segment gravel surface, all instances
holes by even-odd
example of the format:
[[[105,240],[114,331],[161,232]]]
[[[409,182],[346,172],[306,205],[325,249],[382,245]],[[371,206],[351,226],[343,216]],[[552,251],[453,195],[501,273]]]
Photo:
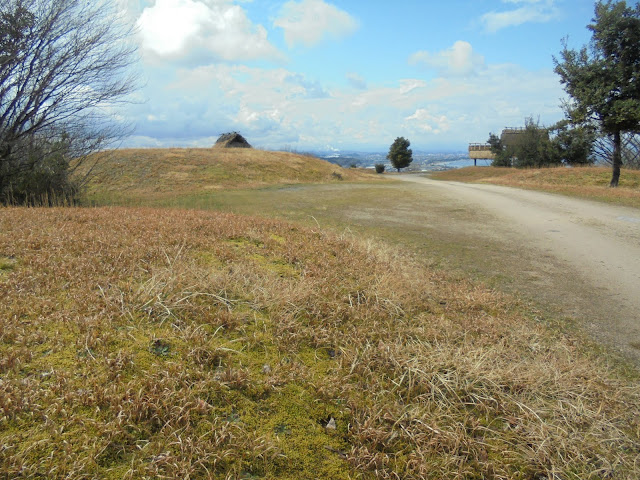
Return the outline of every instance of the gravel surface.
[[[640,365],[640,209],[616,206],[551,194],[500,186],[439,181],[412,175],[399,175],[394,178],[411,182],[418,188],[428,188],[442,201],[448,199],[452,205],[476,211],[483,222],[472,222],[475,236],[519,245],[519,248],[505,249],[505,254],[511,257],[496,265],[497,269],[507,269],[521,284],[521,290],[536,300],[557,306],[563,314],[573,318],[598,341],[613,348]],[[448,223],[460,221],[453,217],[439,219],[444,229],[452,227]],[[457,225],[453,229],[463,230],[465,225]]]

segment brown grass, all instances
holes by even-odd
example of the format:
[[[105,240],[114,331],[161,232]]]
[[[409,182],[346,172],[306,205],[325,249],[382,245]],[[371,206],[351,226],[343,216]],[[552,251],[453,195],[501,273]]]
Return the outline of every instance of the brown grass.
[[[281,222],[197,211],[111,208],[89,209],[0,209],[0,258],[6,258],[0,283],[0,478],[279,478],[586,479],[607,478],[634,479],[640,477],[640,390],[637,383],[590,356],[577,340],[550,329],[504,296],[447,276],[378,245]]]
[[[611,173],[609,168],[597,167],[555,168],[533,169],[516,169],[500,167],[468,167],[466,168],[432,173],[431,178],[443,180],[489,183],[546,191],[619,204],[640,207],[640,171],[623,169],[621,175],[619,187],[613,189],[609,188]]]
[[[142,197],[159,199],[195,193],[211,193],[221,189],[252,188],[283,184],[318,183],[375,179],[375,174],[362,170],[346,169],[311,156],[284,152],[271,152],[253,149],[229,149],[221,148],[175,149],[127,149],[104,152],[88,159],[78,171],[79,178],[86,174],[88,168],[97,162],[88,185],[87,199],[98,200],[105,196],[115,196],[121,198],[131,198]]]

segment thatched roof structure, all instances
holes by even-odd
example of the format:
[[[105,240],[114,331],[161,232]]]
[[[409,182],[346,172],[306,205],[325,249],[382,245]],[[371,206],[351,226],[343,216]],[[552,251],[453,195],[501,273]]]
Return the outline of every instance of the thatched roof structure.
[[[521,141],[522,135],[525,131],[524,127],[507,127],[503,129],[500,137],[503,145],[508,146],[514,146],[518,145]]]
[[[245,138],[237,132],[233,132],[222,134],[218,139],[213,147],[224,148],[252,148],[251,146]]]
[[[527,127],[507,127],[502,130],[501,137],[502,144],[508,147],[514,147],[518,145],[522,142],[525,137],[522,135],[527,131]],[[538,127],[537,130],[541,131],[543,135],[549,136],[548,130]]]

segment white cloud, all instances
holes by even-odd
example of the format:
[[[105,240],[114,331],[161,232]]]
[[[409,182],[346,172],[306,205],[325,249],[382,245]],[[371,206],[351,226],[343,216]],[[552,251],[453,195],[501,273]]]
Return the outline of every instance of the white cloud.
[[[522,6],[518,8],[510,10],[498,12],[494,11],[482,15],[480,20],[486,31],[494,33],[501,29],[514,26],[518,26],[525,23],[544,23],[559,17],[559,9],[554,4],[554,0],[503,0],[503,3]]]
[[[280,13],[280,17],[274,21],[274,26],[283,28],[285,41],[289,47],[299,44],[309,47],[319,44],[326,37],[341,38],[352,34],[358,27],[357,21],[346,12],[322,0],[303,0],[299,2],[291,1],[284,4]]]
[[[367,83],[365,79],[358,74],[353,72],[346,73],[347,80],[352,87],[361,90],[367,89]]]
[[[449,119],[444,115],[432,115],[425,109],[420,108],[415,111],[415,113],[405,118],[405,126],[428,133],[439,134],[448,131],[450,127]]]
[[[287,98],[325,98],[331,95],[329,93],[318,81],[311,81],[301,74],[290,74],[284,79],[288,84],[297,87],[303,87],[301,88],[296,88]]]
[[[463,41],[456,41],[453,46],[445,50],[435,53],[431,53],[427,51],[419,51],[413,54],[409,58],[409,64],[414,65],[423,65],[437,70],[441,75],[448,76],[465,76],[473,74],[485,67],[484,57],[475,52],[470,43]]]
[[[155,4],[144,9],[138,21],[143,51],[155,57],[163,59],[179,59],[190,56],[205,56],[228,61],[261,59],[282,60],[284,56],[267,40],[267,30],[261,25],[254,25],[240,6],[234,5],[228,0],[156,0]]]
[[[249,129],[264,128],[268,128],[272,125],[279,125],[282,121],[283,116],[281,111],[277,108],[254,110],[249,106],[245,105],[241,105],[239,110],[234,119],[237,124]]]
[[[408,94],[417,89],[423,88],[427,86],[427,82],[423,80],[415,79],[404,79],[399,81],[400,85],[399,91],[403,95]]]

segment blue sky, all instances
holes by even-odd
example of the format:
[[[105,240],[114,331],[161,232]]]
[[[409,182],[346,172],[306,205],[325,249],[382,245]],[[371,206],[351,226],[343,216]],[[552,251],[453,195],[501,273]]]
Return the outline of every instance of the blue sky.
[[[142,87],[136,94],[136,102],[121,113],[137,127],[124,146],[210,146],[222,132],[239,131],[254,145],[265,149],[385,151],[398,135],[409,138],[415,151],[465,150],[467,143],[485,141],[490,132],[498,132],[505,126],[520,126],[529,115],[548,125],[564,117],[560,106],[564,93],[553,70],[552,56],[560,53],[562,37],[568,37],[570,46],[580,47],[590,39],[586,26],[594,15],[591,0],[451,0],[447,1],[317,0],[118,0],[126,16],[137,25]]]

